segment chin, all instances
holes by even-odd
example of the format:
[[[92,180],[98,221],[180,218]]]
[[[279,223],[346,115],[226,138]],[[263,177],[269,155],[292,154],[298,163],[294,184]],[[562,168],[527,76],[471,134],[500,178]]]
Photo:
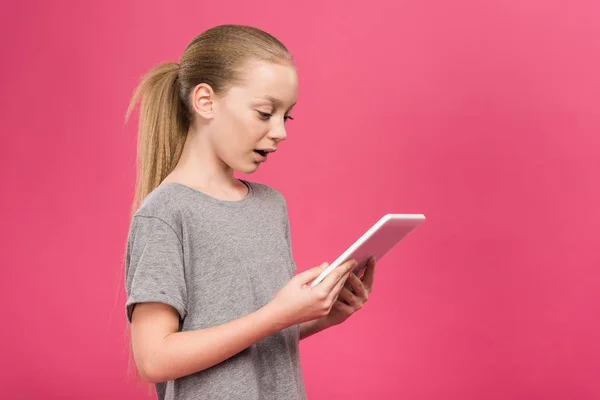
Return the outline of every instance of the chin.
[[[236,172],[243,174],[250,174],[256,171],[260,165],[260,163],[254,162],[249,160],[239,159],[233,159],[230,161],[225,159],[221,159],[223,163]]]
[[[250,164],[248,165],[238,166],[237,168],[233,168],[238,172],[244,174],[251,174],[255,172],[256,172],[259,167],[259,164]]]

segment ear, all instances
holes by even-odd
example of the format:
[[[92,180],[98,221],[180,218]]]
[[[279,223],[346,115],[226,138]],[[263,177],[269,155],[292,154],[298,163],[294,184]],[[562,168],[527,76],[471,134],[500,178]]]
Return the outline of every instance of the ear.
[[[191,101],[191,105],[194,113],[199,115],[201,117],[208,120],[214,118],[214,103],[216,99],[216,96],[211,86],[205,83],[201,83],[195,87],[192,93]]]

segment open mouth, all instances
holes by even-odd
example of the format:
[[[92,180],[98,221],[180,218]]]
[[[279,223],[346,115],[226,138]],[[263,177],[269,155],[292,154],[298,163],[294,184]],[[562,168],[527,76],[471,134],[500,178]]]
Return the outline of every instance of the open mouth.
[[[257,153],[263,157],[266,157],[267,155],[267,151],[261,150],[253,150]]]

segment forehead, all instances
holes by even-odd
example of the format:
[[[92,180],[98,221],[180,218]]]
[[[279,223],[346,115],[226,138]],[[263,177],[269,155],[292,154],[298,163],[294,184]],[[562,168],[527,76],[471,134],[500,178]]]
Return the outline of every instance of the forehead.
[[[289,106],[296,102],[298,80],[296,70],[294,66],[289,64],[279,64],[260,61],[250,61],[244,68],[244,77],[243,82],[239,85],[232,87],[232,91],[238,94],[255,98],[267,99],[272,98],[281,100],[285,105]]]

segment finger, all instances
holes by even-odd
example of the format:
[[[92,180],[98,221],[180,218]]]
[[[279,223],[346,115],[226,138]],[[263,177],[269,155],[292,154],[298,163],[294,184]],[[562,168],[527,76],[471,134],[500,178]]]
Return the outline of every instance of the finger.
[[[352,315],[355,311],[353,307],[340,301],[336,301],[333,306],[333,308],[335,308],[341,312],[346,315]]]
[[[362,280],[363,284],[367,291],[371,291],[373,286],[374,280],[374,274],[376,262],[375,258],[374,256],[369,259],[366,270],[363,276]]]
[[[342,289],[350,272],[345,273],[342,277],[336,284],[332,290],[329,294],[328,299],[331,301],[337,297]]]
[[[341,293],[339,296],[338,294],[337,301],[343,302],[345,304],[349,304],[341,297]]]
[[[362,281],[353,273],[351,274],[350,274],[346,282],[346,286],[350,285],[355,295],[359,297],[364,301],[366,301],[368,296],[368,293]]]
[[[339,282],[352,268],[356,266],[356,261],[352,259],[345,262],[334,269],[318,286],[323,285],[322,289],[329,293]]]
[[[328,263],[324,263],[320,265],[303,272],[297,275],[297,279],[299,279],[302,284],[307,284],[311,282],[317,278],[323,271],[328,265]]]
[[[358,272],[359,273],[355,273],[355,274],[358,278],[362,280],[362,279],[364,276],[364,275],[366,268],[366,264],[365,267],[361,268]]]
[[[355,310],[357,310],[361,308],[362,307],[362,303],[360,299],[346,288],[342,288],[341,292],[340,293],[340,297],[349,305]]]

